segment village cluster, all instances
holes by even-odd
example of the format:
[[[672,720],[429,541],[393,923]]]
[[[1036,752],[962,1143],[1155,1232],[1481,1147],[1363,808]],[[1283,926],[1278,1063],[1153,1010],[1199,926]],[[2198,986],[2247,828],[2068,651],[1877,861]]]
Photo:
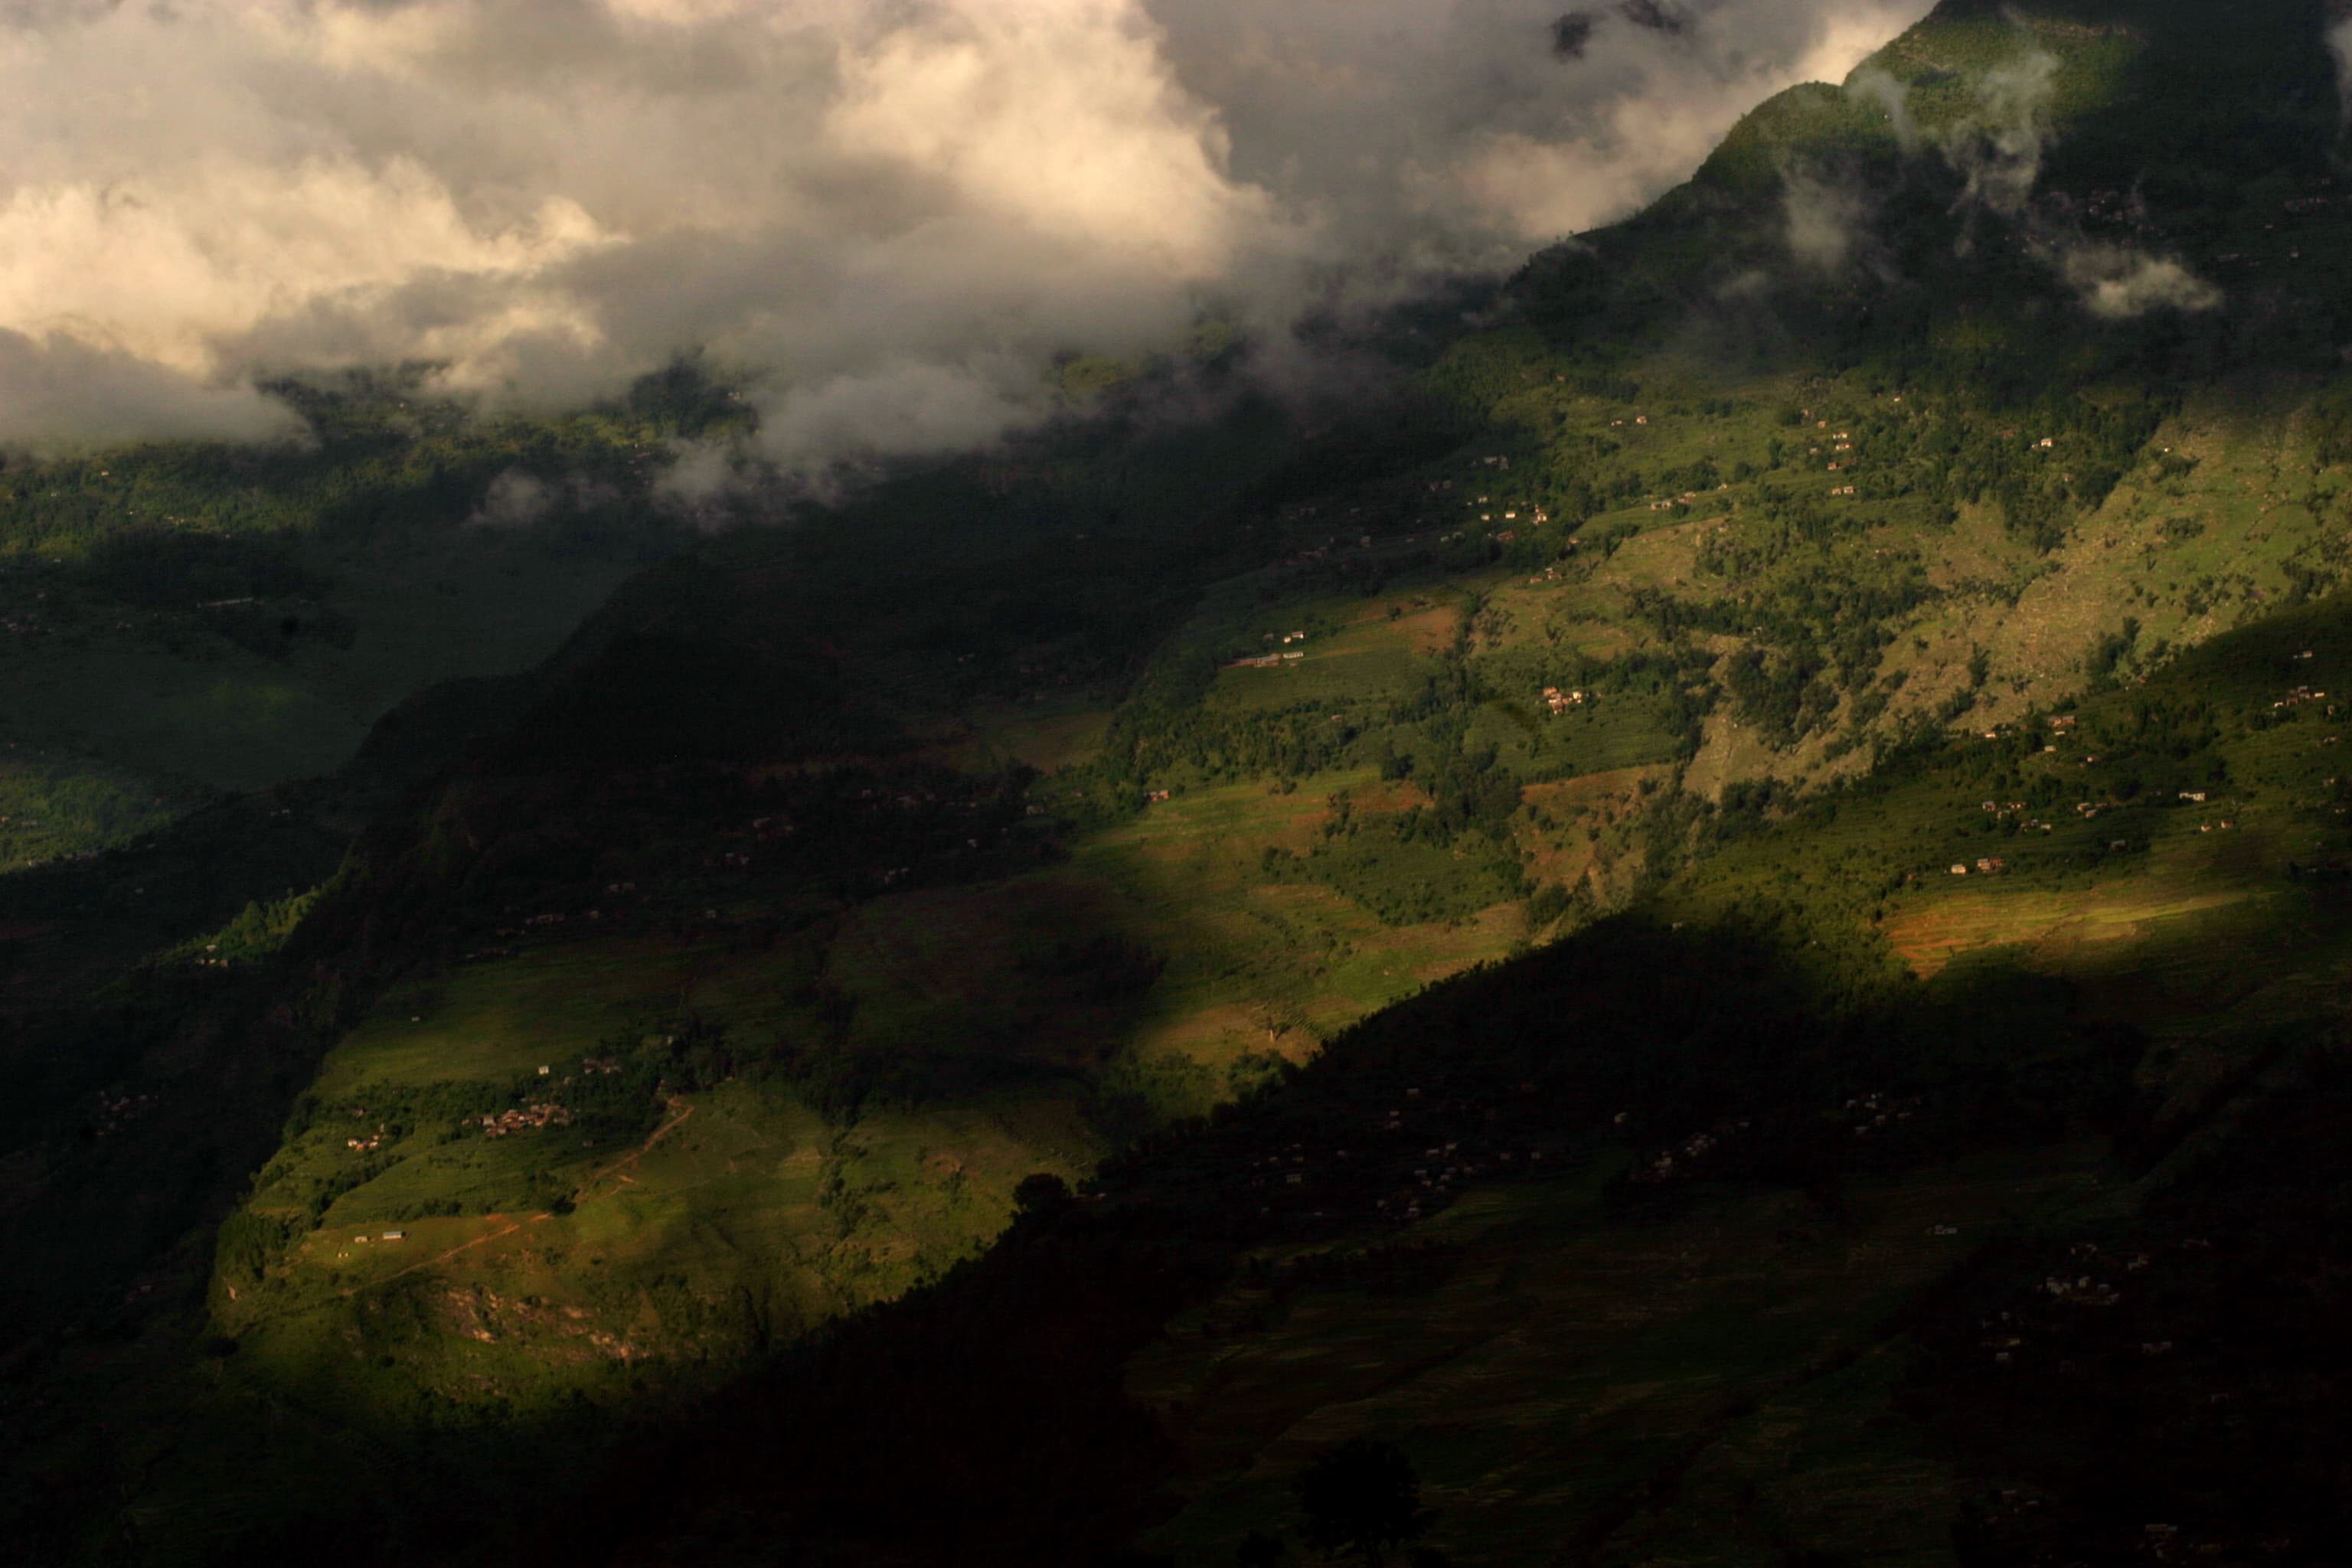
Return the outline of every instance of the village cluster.
[[[1702,1161],[1723,1146],[1726,1141],[1750,1128],[1752,1122],[1745,1119],[1717,1122],[1714,1127],[1682,1137],[1635,1166],[1627,1176],[1630,1184],[1654,1186],[1690,1177]],[[1613,1125],[1623,1126],[1629,1119],[1627,1112],[1618,1112],[1613,1119]]]
[[[2022,832],[2040,832],[2047,834],[2054,831],[2054,825],[2039,817],[2021,815],[2028,809],[2025,802],[1980,802],[1980,811],[1996,816],[1997,821],[2014,818],[2017,830]],[[2095,804],[2079,802],[2074,809],[2086,821],[2111,803]]]
[[[1286,661],[1297,662],[1307,657],[1302,650],[1289,649],[1289,645],[1307,642],[1309,634],[1302,629],[1282,634],[1268,632],[1262,635],[1262,641],[1268,644],[1279,644],[1274,651],[1228,660],[1219,668],[1275,668]]]
[[[1567,712],[1570,709],[1583,705],[1590,700],[1591,693],[1582,689],[1563,689],[1556,687],[1545,687],[1542,695],[1549,711],[1556,715]]]
[[[527,1130],[555,1126],[568,1126],[572,1119],[570,1110],[558,1103],[540,1102],[494,1114],[484,1114],[480,1119],[485,1136],[493,1139]]]
[[[2129,195],[2112,189],[2092,191],[2082,202],[2085,216],[2128,228],[2137,236],[2143,238],[2161,237],[2164,232],[2160,226],[2149,220],[2146,208],[2136,191]],[[2298,211],[2299,203],[2292,200],[2286,204],[2288,211]],[[2326,197],[2315,198],[2322,205],[2326,205]]]
[[[1922,1103],[1918,1097],[1898,1098],[1877,1092],[1870,1092],[1846,1100],[1843,1110],[1857,1118],[1851,1125],[1854,1136],[1861,1137],[1914,1121]]]
[[[353,1236],[352,1242],[356,1245],[364,1245],[373,1240],[384,1243],[398,1243],[406,1239],[406,1230],[400,1228],[383,1230],[374,1237],[363,1234]]]
[[[1277,1201],[1304,1209],[1309,1218],[1323,1218],[1370,1197],[1371,1217],[1402,1227],[1446,1206],[1470,1179],[1539,1173],[1564,1151],[1542,1137],[1506,1131],[1495,1108],[1476,1100],[1428,1098],[1416,1087],[1407,1088],[1361,1147],[1317,1151],[1301,1141],[1250,1160],[1249,1187],[1261,1196],[1261,1214],[1271,1215]],[[1691,1179],[1716,1166],[1727,1146],[1751,1136],[1752,1121],[1734,1116],[1695,1130],[1639,1158],[1623,1179],[1633,1187],[1651,1187]],[[1923,1115],[1923,1099],[1872,1091],[1845,1100],[1843,1110],[1855,1138],[1889,1137]],[[1957,1236],[1958,1226],[1937,1224],[1928,1235]],[[1620,1111],[1611,1121],[1622,1132],[1632,1114]],[[1522,1083],[1520,1093],[1534,1094],[1536,1084]]]
[[[94,1136],[103,1138],[122,1129],[127,1123],[153,1108],[157,1102],[154,1094],[148,1093],[128,1096],[110,1096],[101,1092],[97,1098],[97,1113],[89,1126]]]
[[[1253,1160],[1249,1185],[1267,1201],[1261,1214],[1270,1214],[1276,1196],[1327,1203],[1361,1197],[1367,1187],[1390,1189],[1371,1204],[1375,1216],[1397,1226],[1410,1225],[1450,1199],[1460,1184],[1475,1176],[1540,1167],[1547,1155],[1541,1148],[1508,1149],[1492,1133],[1474,1145],[1460,1137],[1425,1144],[1408,1173],[1403,1163],[1415,1156],[1394,1144],[1406,1134],[1408,1114],[1437,1121],[1452,1130],[1469,1118],[1472,1101],[1424,1100],[1421,1088],[1403,1089],[1404,1104],[1392,1108],[1380,1129],[1381,1147],[1358,1152],[1339,1147],[1320,1152],[1295,1142],[1277,1152]],[[1317,1207],[1308,1216],[1325,1218],[1329,1211]]]
[[[1648,503],[1648,510],[1654,512],[1670,510],[1677,506],[1688,506],[1700,499],[1700,492],[1693,490],[1685,492],[1674,497],[1651,499]],[[1717,491],[1727,490],[1730,488],[1727,483],[1719,483],[1717,488]]]
[[[2293,688],[2282,698],[2273,701],[2272,707],[2273,710],[2286,710],[2310,702],[2325,701],[2327,693],[2323,689],[2315,689],[2306,685],[2299,685]],[[2334,717],[2336,706],[2330,703],[2325,710],[2326,716]],[[2307,654],[2301,657],[2308,658]]]
[[[2113,1310],[2126,1300],[2124,1291],[2111,1280],[2084,1270],[2092,1268],[2132,1274],[2142,1273],[2160,1261],[2156,1252],[2137,1249],[2127,1259],[2111,1256],[2096,1242],[2078,1241],[2068,1246],[2068,1260],[2076,1271],[2071,1274],[2048,1273],[2033,1289],[2034,1305],[2058,1304],[2069,1309]],[[2030,1349],[2038,1326],[2025,1312],[2004,1310],[1979,1318],[1979,1348],[1989,1352],[1995,1365],[2013,1365],[2020,1352]],[[2171,1355],[2177,1348],[2172,1339],[2135,1341],[2137,1354],[2144,1359]],[[2210,1253],[2212,1244],[2205,1237],[2189,1237],[2180,1244],[2180,1251],[2192,1254]],[[2060,1370],[2068,1370],[2071,1363],[2061,1363]]]

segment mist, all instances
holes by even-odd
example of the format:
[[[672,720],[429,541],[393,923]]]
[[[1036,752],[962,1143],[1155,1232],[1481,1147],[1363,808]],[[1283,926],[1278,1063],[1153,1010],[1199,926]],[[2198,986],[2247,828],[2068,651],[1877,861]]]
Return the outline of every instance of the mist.
[[[425,362],[438,392],[521,409],[580,405],[691,352],[738,383],[761,416],[752,459],[806,475],[846,460],[979,447],[1053,411],[1046,366],[1072,351],[1129,357],[1175,345],[1204,318],[1276,338],[1302,309],[1378,305],[1439,276],[1507,267],[1538,245],[1625,215],[1687,174],[1742,111],[1796,80],[1836,79],[1927,9],[1927,0],[1726,0],[1687,5],[1264,0],[188,0],[175,6],[58,3],[0,10],[0,443],[37,447],[162,437],[288,439],[300,423],[256,388],[272,375]]]

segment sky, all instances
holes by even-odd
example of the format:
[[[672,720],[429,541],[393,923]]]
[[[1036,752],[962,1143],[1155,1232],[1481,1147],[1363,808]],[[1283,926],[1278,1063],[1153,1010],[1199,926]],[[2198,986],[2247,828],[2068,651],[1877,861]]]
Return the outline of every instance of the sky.
[[[1045,366],[1059,353],[1130,355],[1176,343],[1206,313],[1273,337],[1309,302],[1373,301],[1435,273],[1507,267],[1545,243],[1625,215],[1687,174],[1742,111],[1795,81],[1837,79],[1927,10],[1928,0],[0,0],[0,447],[49,447],[155,437],[289,438],[299,423],[254,384],[270,374],[430,361],[442,389],[503,406],[576,406],[691,351],[740,379],[761,417],[756,458],[789,474],[856,459],[982,446],[1047,412]]]

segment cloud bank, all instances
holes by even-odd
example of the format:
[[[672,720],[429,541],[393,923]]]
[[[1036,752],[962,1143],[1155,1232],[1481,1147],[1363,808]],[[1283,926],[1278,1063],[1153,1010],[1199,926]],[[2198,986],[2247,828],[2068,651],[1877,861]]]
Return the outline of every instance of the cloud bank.
[[[295,423],[253,386],[268,374],[428,361],[445,390],[520,405],[561,406],[607,394],[690,350],[743,379],[762,417],[759,457],[787,470],[982,443],[1048,410],[1043,367],[1056,352],[1128,354],[1166,345],[1207,311],[1267,328],[1338,289],[1366,299],[1435,271],[1507,265],[1538,243],[1622,216],[1685,174],[1747,107],[1795,80],[1837,77],[1927,9],[1927,0],[1637,0],[1563,15],[1557,0],[58,0],[0,9],[0,444],[183,436],[267,440]]]
[[[2179,260],[2110,240],[2088,238],[2062,197],[2060,216],[2038,197],[2042,167],[2053,138],[2052,115],[2059,62],[2053,54],[2023,40],[2014,57],[1984,73],[1974,110],[1944,126],[1934,149],[1961,183],[1951,211],[1960,221],[1958,252],[1965,257],[1975,248],[1979,219],[2004,219],[2096,319],[2125,321],[2158,311],[2197,313],[2220,308],[2226,296]],[[1861,261],[1872,261],[1871,196],[1862,185],[1832,173],[1795,165],[1781,170],[1784,245],[1801,268],[1836,277]],[[1903,85],[1877,70],[1862,70],[1848,82],[1848,92],[1882,109],[1905,155],[1918,156],[1924,146]]]

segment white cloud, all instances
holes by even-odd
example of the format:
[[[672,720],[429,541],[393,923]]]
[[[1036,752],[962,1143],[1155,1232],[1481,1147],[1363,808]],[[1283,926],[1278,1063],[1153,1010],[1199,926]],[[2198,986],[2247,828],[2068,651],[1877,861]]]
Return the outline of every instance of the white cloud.
[[[508,468],[493,479],[481,503],[467,520],[469,526],[497,529],[524,528],[544,517],[555,503],[556,493],[546,482],[520,468]]]
[[[1578,58],[1553,50],[1559,0],[180,0],[173,5],[62,3],[0,10],[0,442],[285,429],[252,382],[268,372],[431,359],[450,388],[531,405],[604,395],[689,349],[747,378],[764,419],[760,457],[805,473],[839,459],[979,443],[1044,411],[1038,371],[1058,351],[1131,353],[1168,342],[1211,300],[1259,324],[1278,323],[1344,268],[1385,288],[1423,269],[1507,265],[1535,243],[1622,216],[1688,172],[1741,111],[1790,81],[1839,75],[1926,8],[1927,0],[1723,0],[1685,7],[1688,27],[1663,31],[1599,5]]]
[[[1927,0],[1720,0],[1675,8],[1688,24],[1677,32],[1635,26],[1612,0],[1356,0],[1347,5],[1245,5],[1234,0],[1150,0],[1184,80],[1221,110],[1233,141],[1234,168],[1358,245],[1384,247],[1433,265],[1508,265],[1532,246],[1622,217],[1689,174],[1742,114],[1776,91],[1805,80],[1837,80],[1928,9]],[[1581,21],[1572,56],[1552,47],[1567,16]]]
[[[1986,72],[1978,90],[1980,113],[1955,121],[1945,132],[1944,153],[1965,181],[1962,204],[2013,217],[2022,212],[2033,194],[2050,134],[2049,117],[2059,63],[2056,57],[2038,47],[2027,47],[2014,58]]]
[[[1919,132],[1909,111],[1906,87],[1883,69],[1873,68],[1856,72],[1849,83],[1849,91],[1855,97],[1875,102],[1885,113],[1901,151],[1907,155],[1916,150]]]
[[[1844,272],[1865,229],[1869,208],[1863,192],[1853,184],[1801,172],[1790,172],[1784,178],[1783,204],[1786,243],[1793,258],[1812,271],[1832,275]]]
[[[2221,289],[2198,277],[2176,259],[2153,257],[2128,247],[2103,245],[2084,245],[2068,249],[2061,258],[2061,273],[2094,315],[2109,320],[2133,319],[2158,310],[2197,313],[2217,308],[2225,298]]]

